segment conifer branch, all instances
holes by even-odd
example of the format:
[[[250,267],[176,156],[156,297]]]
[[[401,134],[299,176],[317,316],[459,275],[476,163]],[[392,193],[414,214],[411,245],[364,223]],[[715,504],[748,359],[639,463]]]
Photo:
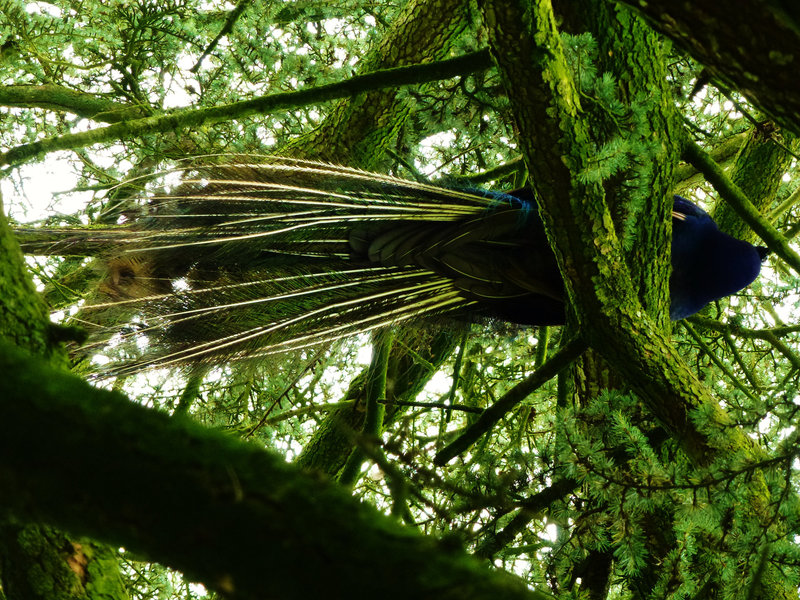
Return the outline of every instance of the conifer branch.
[[[486,69],[490,64],[489,51],[484,49],[454,58],[432,63],[384,69],[363,75],[356,75],[345,81],[292,92],[278,93],[224,105],[206,108],[180,110],[162,115],[127,121],[84,132],[48,138],[32,143],[20,145],[0,155],[0,167],[21,164],[51,151],[76,149],[96,144],[128,139],[154,133],[175,132],[194,127],[271,113],[283,109],[292,109],[346,97],[377,89],[410,85],[455,77]]]

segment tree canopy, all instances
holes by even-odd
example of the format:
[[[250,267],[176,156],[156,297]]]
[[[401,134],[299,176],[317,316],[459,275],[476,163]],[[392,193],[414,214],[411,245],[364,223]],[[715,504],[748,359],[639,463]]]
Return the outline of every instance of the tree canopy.
[[[0,598],[369,598],[796,598],[800,579],[797,454],[800,360],[797,232],[800,215],[798,176],[800,13],[786,1],[746,0],[733,9],[723,3],[479,0],[221,2],[0,2],[0,183],[6,213],[0,220]],[[53,227],[93,230],[119,222],[141,197],[140,178],[167,171],[183,158],[211,154],[266,154],[328,162],[461,189],[532,189],[565,285],[569,306],[566,326],[529,328],[493,321],[422,320],[258,360],[151,370],[103,381],[89,377],[87,363],[120,353],[113,339],[94,358],[75,354],[88,323],[83,312],[102,287],[102,252],[91,245],[64,250],[53,244]],[[683,321],[669,322],[670,211],[676,192],[697,202],[731,235],[770,249],[760,277],[752,286]]]

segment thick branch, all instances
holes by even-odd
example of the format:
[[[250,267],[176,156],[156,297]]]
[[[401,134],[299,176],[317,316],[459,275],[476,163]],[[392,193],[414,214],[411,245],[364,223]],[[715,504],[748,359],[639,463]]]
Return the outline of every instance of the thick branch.
[[[51,523],[72,531],[122,546],[178,569],[232,598],[435,598],[440,599],[547,598],[507,574],[486,569],[458,550],[444,548],[440,543],[403,528],[365,504],[355,501],[341,488],[286,464],[283,458],[240,443],[227,436],[131,403],[119,394],[96,389],[5,344],[0,347],[0,399],[0,491],[0,514]]]
[[[691,2],[676,2],[672,0],[621,0],[626,4],[648,17],[654,27],[687,51],[691,56],[704,65],[714,80],[741,93],[783,125],[800,134],[800,79],[796,76],[800,65],[800,25],[797,14],[791,15],[779,7],[781,3],[765,0],[749,0],[737,2],[735,11],[730,4],[716,0],[695,0]]]
[[[548,1],[540,0],[530,12],[523,1],[484,0],[485,20],[490,31],[490,45],[504,79],[520,132],[520,143],[527,160],[547,228],[571,302],[576,311],[582,335],[634,388],[666,429],[677,439],[694,462],[701,465],[714,458],[707,436],[699,431],[689,416],[692,411],[702,406],[713,406],[720,427],[726,427],[730,420],[713,402],[707,391],[688,369],[663,333],[647,317],[637,299],[615,230],[599,184],[585,184],[578,178],[594,151],[587,132],[589,126],[580,108]],[[737,443],[749,444],[741,438]]]

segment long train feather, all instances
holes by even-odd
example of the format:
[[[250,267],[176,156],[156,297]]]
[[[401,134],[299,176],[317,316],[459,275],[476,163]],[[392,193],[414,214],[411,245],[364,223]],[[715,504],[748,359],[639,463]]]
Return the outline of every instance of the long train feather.
[[[123,223],[116,227],[38,231],[31,234],[30,248],[47,249],[53,253],[100,253],[107,272],[94,299],[76,317],[92,334],[81,352],[90,354],[112,341],[128,356],[104,370],[104,374],[129,374],[157,366],[171,367],[234,361],[307,348],[388,325],[442,315],[458,318],[493,317],[521,324],[559,324],[564,322],[564,285],[529,192],[496,193],[477,190],[452,190],[343,167],[287,158],[222,155],[192,159],[161,175],[180,179],[172,190],[157,189],[147,177],[124,185],[141,184],[140,204],[121,213]],[[673,206],[671,317],[677,319],[695,313],[708,303],[742,289],[757,276],[765,251],[722,233],[703,209],[676,195]]]
[[[434,315],[470,316],[475,314],[504,317],[502,302],[538,298],[553,313],[561,312],[560,281],[551,260],[537,260],[544,233],[530,204],[507,194],[447,189],[338,166],[286,158],[224,155],[192,159],[160,175],[180,180],[172,190],[158,189],[151,177],[138,180],[142,193],[136,208],[126,207],[120,226],[49,231],[51,251],[68,254],[75,248],[100,250],[107,273],[95,297],[76,317],[90,332],[90,339],[80,352],[88,356],[112,342],[131,357],[103,368],[103,374],[127,375],[148,368],[234,361],[306,348],[395,323],[412,322]],[[527,270],[508,258],[509,249],[529,255]]]

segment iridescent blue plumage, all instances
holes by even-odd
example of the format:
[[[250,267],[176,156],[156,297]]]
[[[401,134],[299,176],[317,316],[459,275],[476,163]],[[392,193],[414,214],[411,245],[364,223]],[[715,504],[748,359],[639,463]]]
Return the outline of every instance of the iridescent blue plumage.
[[[670,317],[676,321],[696,313],[709,303],[735,293],[749,285],[759,274],[762,261],[766,255],[766,249],[734,238],[720,231],[714,221],[703,209],[686,199],[676,195],[673,200],[672,273],[670,281]],[[547,244],[542,224],[535,209],[528,207],[522,212],[519,229],[513,237],[516,250],[514,254],[517,267],[529,269],[517,281],[529,281],[529,286],[522,284],[518,287],[528,293],[516,295],[509,294],[492,299],[488,293],[481,299],[480,310],[485,314],[521,324],[540,325],[555,325],[564,323],[564,314],[562,282],[555,260]],[[478,252],[485,262],[487,254],[494,265],[494,274],[501,274],[504,256],[492,256],[489,247]],[[519,190],[512,193],[519,203],[531,205],[534,200],[529,190]],[[498,202],[499,210],[510,210],[514,202]],[[527,243],[521,242],[517,237],[526,237]],[[543,289],[550,290],[547,294],[539,293]]]
[[[734,238],[719,230],[715,222],[704,210],[682,197],[675,195],[673,209],[672,263],[673,270],[670,282],[671,308],[670,315],[673,320],[681,319],[696,313],[709,303],[735,293],[749,285],[759,274],[762,262],[766,256],[766,249]]]

